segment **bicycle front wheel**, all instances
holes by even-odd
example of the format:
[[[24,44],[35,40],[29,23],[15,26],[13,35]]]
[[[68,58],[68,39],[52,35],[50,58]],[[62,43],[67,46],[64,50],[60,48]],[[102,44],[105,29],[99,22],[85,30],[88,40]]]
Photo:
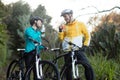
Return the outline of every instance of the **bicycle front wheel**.
[[[19,61],[15,60],[13,60],[8,67],[8,68],[6,76],[6,80],[22,80],[22,78],[21,73],[22,73],[19,67]]]
[[[79,61],[75,63],[75,67],[74,70],[75,68],[74,72],[75,72],[73,75],[72,71],[73,73],[72,69],[71,65],[72,66],[71,64],[66,67],[63,68],[60,75],[61,75],[61,80],[67,80],[66,76],[68,76],[67,73],[68,72],[71,70],[71,76],[72,76],[70,80],[94,80],[94,75],[93,70],[92,70],[90,65],[84,62],[80,61]],[[69,74],[69,76],[70,76],[70,75]]]
[[[37,75],[37,79],[44,80],[60,80],[60,76],[57,68],[52,62],[46,61],[39,61],[39,78]],[[25,76],[25,80],[27,79],[32,80],[36,79],[34,73],[33,74],[34,65],[36,64],[32,65],[30,69],[26,72]]]

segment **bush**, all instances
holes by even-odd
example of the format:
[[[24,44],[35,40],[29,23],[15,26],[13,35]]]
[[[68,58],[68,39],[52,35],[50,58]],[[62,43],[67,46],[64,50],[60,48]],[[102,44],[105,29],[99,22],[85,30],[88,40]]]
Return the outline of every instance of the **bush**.
[[[95,74],[95,76],[96,80],[120,80],[118,79],[117,78],[117,74],[119,74],[118,70],[119,72],[119,67],[118,69],[119,66],[113,59],[107,60],[107,56],[105,57],[102,56],[102,54],[97,54],[94,56],[89,56],[89,59],[93,67]]]

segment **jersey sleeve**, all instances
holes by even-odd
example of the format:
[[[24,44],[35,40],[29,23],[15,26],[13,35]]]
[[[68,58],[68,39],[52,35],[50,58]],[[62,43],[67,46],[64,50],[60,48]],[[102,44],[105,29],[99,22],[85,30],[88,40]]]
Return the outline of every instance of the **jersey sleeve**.
[[[84,40],[85,38],[84,43],[85,46],[89,46],[90,42],[90,34],[87,28],[83,22],[82,25],[82,32],[84,36]]]

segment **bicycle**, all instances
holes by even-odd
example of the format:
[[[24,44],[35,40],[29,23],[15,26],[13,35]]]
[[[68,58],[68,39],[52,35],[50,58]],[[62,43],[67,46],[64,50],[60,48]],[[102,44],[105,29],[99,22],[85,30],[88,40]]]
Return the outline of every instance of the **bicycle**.
[[[71,63],[68,65],[67,65],[64,63],[60,69],[59,71],[60,73],[60,79],[62,80],[66,80],[65,72],[68,68],[72,66],[72,73],[73,77],[72,75],[72,80],[86,80],[84,73],[84,67],[87,67],[88,68],[89,76],[92,77],[88,80],[94,80],[94,78],[93,71],[90,69],[89,68],[90,65],[82,61],[78,61],[77,58],[76,54],[75,56],[75,51],[78,50],[83,50],[83,49],[76,45],[70,42],[66,41],[66,42],[72,46],[70,53],[71,53],[71,59],[72,63]],[[52,60],[53,63],[58,65],[57,61],[59,61],[59,59],[64,57],[65,55],[70,54],[65,52],[63,54],[59,54],[61,50],[60,48],[55,48],[51,49],[51,50],[56,53],[56,57]],[[63,50],[62,51],[63,53]]]
[[[20,54],[20,58],[18,59],[13,60],[9,65],[8,67],[6,76],[6,80],[23,80],[24,74],[24,68],[25,70],[24,61],[24,56],[23,58],[24,49],[17,49],[17,50]]]
[[[17,59],[12,61],[9,66],[7,72],[7,77],[6,75],[7,80],[27,80],[28,75],[30,74],[30,80],[33,80],[33,76],[34,72],[33,74],[32,72],[35,65],[36,69],[37,78],[41,80],[60,80],[60,76],[57,68],[52,62],[45,60],[41,60],[41,59],[38,55],[38,49],[39,45],[40,45],[42,44],[36,41],[31,38],[28,39],[32,40],[35,44],[35,52],[36,50],[35,59],[36,61],[32,63],[33,64],[29,66],[31,66],[26,72],[25,70],[25,66],[23,66],[23,62],[24,62],[23,60],[27,54],[23,56],[19,59],[17,61]],[[20,49],[18,50],[24,52],[24,49]]]

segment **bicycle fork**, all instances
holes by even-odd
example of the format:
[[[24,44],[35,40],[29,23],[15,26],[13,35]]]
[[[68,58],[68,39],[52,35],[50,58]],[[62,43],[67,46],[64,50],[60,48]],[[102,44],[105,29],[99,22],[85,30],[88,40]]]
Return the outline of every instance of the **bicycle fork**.
[[[78,65],[75,65],[76,61],[77,61],[77,57],[73,56],[75,55],[74,51],[72,51],[72,56],[71,54],[72,62],[72,68],[73,78],[76,79],[80,76],[79,75]]]
[[[42,64],[39,65],[40,58],[39,60],[36,55],[36,69],[37,77],[38,79],[42,79],[43,74],[42,73]]]

